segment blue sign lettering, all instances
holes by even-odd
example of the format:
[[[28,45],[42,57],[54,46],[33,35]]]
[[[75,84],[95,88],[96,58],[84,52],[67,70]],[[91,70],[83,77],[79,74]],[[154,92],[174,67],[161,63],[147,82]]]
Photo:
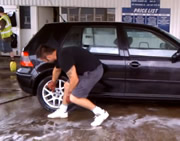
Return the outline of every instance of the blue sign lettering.
[[[159,9],[143,8],[134,8],[133,13],[137,13],[148,14],[154,14],[158,13]]]

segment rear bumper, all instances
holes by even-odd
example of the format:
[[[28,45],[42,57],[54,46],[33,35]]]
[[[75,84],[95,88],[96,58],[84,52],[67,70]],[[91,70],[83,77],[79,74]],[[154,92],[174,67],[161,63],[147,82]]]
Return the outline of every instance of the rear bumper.
[[[21,89],[25,92],[33,95],[32,80],[32,76],[33,75],[29,74],[22,73],[22,69],[20,69],[22,68],[18,69],[16,73],[17,79],[18,82]]]

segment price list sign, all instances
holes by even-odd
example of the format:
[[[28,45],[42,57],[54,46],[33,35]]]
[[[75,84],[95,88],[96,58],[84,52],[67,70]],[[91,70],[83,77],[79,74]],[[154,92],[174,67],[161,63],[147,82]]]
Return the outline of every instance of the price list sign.
[[[161,28],[169,32],[170,22],[170,9],[164,8],[160,8],[160,0],[131,0],[131,8],[123,8],[122,11],[122,20],[123,22],[132,23],[146,24]]]

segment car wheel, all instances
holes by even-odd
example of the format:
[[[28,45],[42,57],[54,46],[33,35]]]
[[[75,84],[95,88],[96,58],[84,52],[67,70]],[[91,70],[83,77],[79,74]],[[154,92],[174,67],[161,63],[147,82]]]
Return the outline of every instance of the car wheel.
[[[48,83],[51,81],[52,77],[50,76],[42,80],[38,87],[37,92],[38,99],[43,108],[44,108],[49,111],[52,112],[56,110],[61,104],[63,99],[64,91],[64,84],[67,79],[68,78],[63,77],[59,78],[56,85],[55,92],[50,91],[47,87]]]

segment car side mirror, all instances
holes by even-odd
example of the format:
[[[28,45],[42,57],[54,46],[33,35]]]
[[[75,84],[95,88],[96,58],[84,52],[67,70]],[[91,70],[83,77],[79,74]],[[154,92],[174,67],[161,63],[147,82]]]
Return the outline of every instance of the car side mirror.
[[[171,58],[172,63],[174,63],[178,61],[179,59],[180,61],[180,49],[178,49],[178,51],[173,54]]]

